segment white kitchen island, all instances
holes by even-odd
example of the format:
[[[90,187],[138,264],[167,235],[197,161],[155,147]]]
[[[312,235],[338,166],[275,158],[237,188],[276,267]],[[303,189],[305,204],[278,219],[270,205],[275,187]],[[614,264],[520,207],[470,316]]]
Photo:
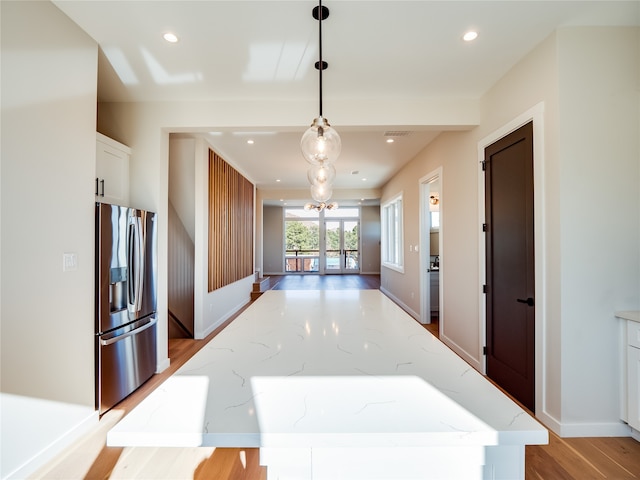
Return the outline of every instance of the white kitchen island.
[[[260,447],[262,464],[267,466],[269,479],[460,478],[524,478],[524,451],[526,444],[547,444],[548,436],[546,429],[378,290],[268,291],[108,432],[108,446],[187,446]]]

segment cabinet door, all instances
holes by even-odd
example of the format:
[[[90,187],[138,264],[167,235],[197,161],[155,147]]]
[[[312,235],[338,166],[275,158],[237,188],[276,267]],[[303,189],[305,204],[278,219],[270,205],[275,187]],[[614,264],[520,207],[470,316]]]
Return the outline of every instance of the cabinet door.
[[[636,430],[640,431],[640,348],[636,348],[631,346],[627,346],[627,369],[628,391],[628,401],[627,405],[628,413],[627,423]]]
[[[124,205],[128,205],[129,199],[129,153],[112,145],[97,140],[96,161],[96,200],[103,202]]]
[[[430,304],[431,312],[439,312],[439,272],[437,271],[435,272],[430,272]]]

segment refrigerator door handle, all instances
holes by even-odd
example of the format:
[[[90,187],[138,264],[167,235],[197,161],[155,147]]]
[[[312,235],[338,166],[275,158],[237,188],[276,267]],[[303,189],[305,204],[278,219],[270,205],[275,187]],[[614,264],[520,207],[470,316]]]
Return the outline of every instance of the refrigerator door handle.
[[[144,288],[145,256],[145,238],[142,226],[142,219],[140,216],[136,216],[136,231],[137,253],[138,257],[136,271],[136,311],[138,312],[142,310],[142,305]]]
[[[128,337],[138,334],[147,329],[153,326],[157,323],[157,318],[153,317],[150,322],[140,327],[130,331],[124,334],[109,338],[105,340],[100,339],[100,344],[103,346],[107,346],[122,340]]]
[[[129,289],[129,310],[135,313],[140,311],[142,307],[142,295],[144,284],[144,237],[142,234],[142,219],[135,213],[129,217],[129,236],[128,247],[129,277],[128,281]]]

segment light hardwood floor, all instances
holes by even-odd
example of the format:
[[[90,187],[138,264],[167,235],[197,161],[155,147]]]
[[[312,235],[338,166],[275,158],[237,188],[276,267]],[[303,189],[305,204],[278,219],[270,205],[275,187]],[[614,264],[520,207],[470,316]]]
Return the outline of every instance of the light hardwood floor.
[[[111,411],[103,416],[97,429],[31,478],[68,480],[75,479],[158,479],[266,480],[266,469],[259,465],[258,449],[204,448],[125,448],[105,447],[106,433],[113,425],[183,364],[229,323],[231,320],[203,340],[176,339],[169,342],[170,368],[149,380],[146,384]],[[560,438],[551,431],[549,445],[526,447],[526,480],[539,480],[640,479],[640,443],[630,438]],[[380,281],[373,276],[359,279],[348,276],[343,278],[345,288],[378,288]],[[303,288],[302,284],[306,281],[315,289],[323,287],[319,279],[311,277],[307,279],[296,278],[286,279],[293,288]],[[340,278],[336,276],[325,283],[325,288],[339,288]],[[438,322],[424,326],[438,337]],[[280,282],[278,288],[284,288],[287,282]]]

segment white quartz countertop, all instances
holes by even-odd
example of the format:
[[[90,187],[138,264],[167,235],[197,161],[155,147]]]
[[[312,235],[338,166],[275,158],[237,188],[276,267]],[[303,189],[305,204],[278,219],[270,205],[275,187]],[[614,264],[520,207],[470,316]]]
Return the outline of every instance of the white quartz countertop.
[[[617,311],[619,312],[615,312],[615,316],[622,319],[634,321],[640,323],[640,311]]]
[[[547,444],[549,434],[544,427],[378,290],[302,291],[267,291],[115,426],[108,434],[107,443],[111,446],[196,446],[253,447],[310,440],[305,434],[313,434],[315,443],[323,435],[332,442],[390,442],[429,444],[437,434],[440,442],[447,438],[479,444]]]
[[[268,447],[413,447],[463,445],[498,445],[498,432],[483,422],[419,377],[413,376],[387,376],[381,377],[361,376],[295,377],[253,377],[252,384],[261,434],[261,445]]]

